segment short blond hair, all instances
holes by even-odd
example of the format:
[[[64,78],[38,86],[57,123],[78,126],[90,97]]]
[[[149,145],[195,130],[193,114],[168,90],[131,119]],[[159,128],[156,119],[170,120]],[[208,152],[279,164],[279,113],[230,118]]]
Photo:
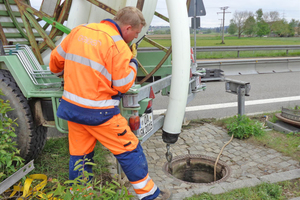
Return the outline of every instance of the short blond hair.
[[[137,28],[141,25],[146,26],[146,22],[141,11],[137,8],[128,6],[123,8],[118,11],[113,19],[119,26],[127,25],[131,25],[133,28]]]

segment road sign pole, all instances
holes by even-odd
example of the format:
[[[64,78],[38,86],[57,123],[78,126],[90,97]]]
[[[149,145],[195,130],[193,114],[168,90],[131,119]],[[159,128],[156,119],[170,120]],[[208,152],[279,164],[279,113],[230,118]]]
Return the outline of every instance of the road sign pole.
[[[197,6],[197,2],[198,1],[194,0],[194,62],[195,60],[194,64],[197,65],[197,60],[196,53],[197,55],[196,44],[196,25],[197,27],[196,18],[196,13],[197,15],[196,10]]]

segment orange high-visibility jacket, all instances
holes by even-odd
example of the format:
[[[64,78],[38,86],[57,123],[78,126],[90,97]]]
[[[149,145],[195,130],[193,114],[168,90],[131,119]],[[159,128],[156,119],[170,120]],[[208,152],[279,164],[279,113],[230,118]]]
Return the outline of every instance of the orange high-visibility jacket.
[[[74,122],[87,125],[98,125],[107,121],[120,112],[118,106],[122,94],[127,92],[134,83],[137,71],[137,61],[132,58],[132,54],[130,49],[123,39],[121,31],[119,27],[113,20],[108,19],[100,22],[86,25],[81,25],[73,29],[69,35],[52,51],[50,59],[50,69],[55,75],[64,75],[64,92],[57,112],[57,116],[63,119]]]

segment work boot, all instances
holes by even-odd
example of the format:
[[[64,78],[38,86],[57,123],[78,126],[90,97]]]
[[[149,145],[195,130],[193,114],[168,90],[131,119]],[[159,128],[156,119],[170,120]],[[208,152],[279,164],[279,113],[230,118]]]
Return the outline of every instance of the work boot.
[[[161,190],[159,195],[158,196],[155,200],[170,200],[171,194],[171,192],[167,189],[163,189],[165,190]]]

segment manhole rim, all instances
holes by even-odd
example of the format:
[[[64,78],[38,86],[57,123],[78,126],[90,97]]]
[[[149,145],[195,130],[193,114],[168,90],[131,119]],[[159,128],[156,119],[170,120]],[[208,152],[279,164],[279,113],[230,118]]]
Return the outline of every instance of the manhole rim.
[[[163,166],[163,170],[166,175],[171,178],[187,184],[194,185],[200,185],[207,186],[223,182],[227,180],[230,177],[231,173],[231,169],[224,161],[220,160],[219,160],[217,165],[221,165],[224,166],[226,173],[221,179],[208,183],[197,183],[189,182],[179,179],[174,176],[171,175],[168,171],[168,164],[170,163],[166,162]],[[189,154],[185,155],[177,156],[173,158],[171,163],[173,163],[173,162],[187,158],[205,159],[213,162],[214,163],[215,163],[216,160],[217,159],[212,157],[198,154]],[[214,168],[214,164],[213,165]]]

